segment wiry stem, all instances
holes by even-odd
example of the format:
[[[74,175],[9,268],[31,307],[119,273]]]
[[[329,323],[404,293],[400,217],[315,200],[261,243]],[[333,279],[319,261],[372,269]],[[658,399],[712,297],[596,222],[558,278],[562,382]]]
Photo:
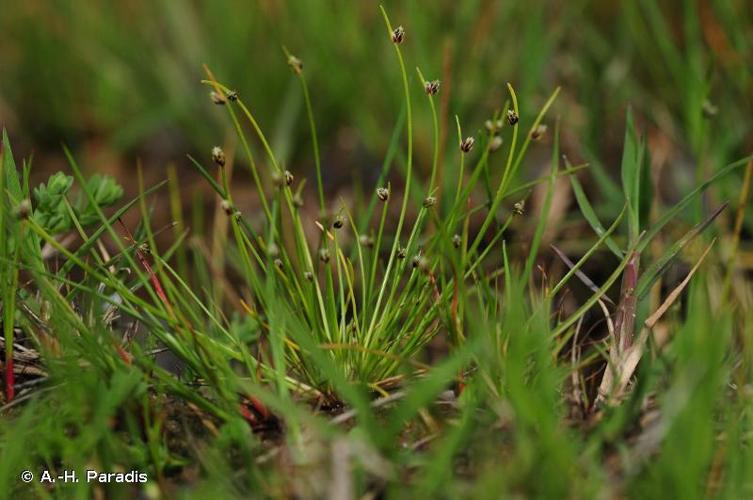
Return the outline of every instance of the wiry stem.
[[[399,45],[395,42],[394,47],[399,62],[403,83],[407,117],[407,139],[408,145],[405,189],[403,195],[403,199],[396,232],[387,266],[376,304],[373,314],[371,323],[366,335],[366,346],[371,339],[382,301],[396,256],[399,244],[401,232],[403,226],[409,198],[412,175],[413,151],[412,124],[412,113],[409,84],[407,74],[403,57]],[[383,6],[379,6],[381,11],[387,28],[388,34],[391,35],[393,30],[386,12]]]

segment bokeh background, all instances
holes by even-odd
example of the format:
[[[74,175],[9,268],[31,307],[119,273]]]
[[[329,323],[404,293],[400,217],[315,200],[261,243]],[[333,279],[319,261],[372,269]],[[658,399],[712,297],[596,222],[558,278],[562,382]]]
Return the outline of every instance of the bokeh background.
[[[310,172],[314,161],[299,85],[286,63],[283,45],[303,60],[321,136],[325,182],[330,195],[353,185],[353,179],[376,176],[401,106],[399,77],[376,1],[191,0],[32,0],[4,2],[0,13],[0,123],[7,128],[19,156],[34,155],[35,177],[66,167],[60,143],[66,143],[86,168],[114,174],[133,193],[136,164],[141,161],[150,182],[165,178],[165,167],[173,163],[189,190],[203,183],[190,173],[187,153],[206,159],[213,144],[232,145],[232,132],[224,112],[209,101],[202,66],[207,63],[219,80],[240,92],[271,138],[280,159],[295,172]],[[563,87],[552,114],[561,118],[563,150],[574,163],[589,161],[588,187],[604,209],[619,209],[616,180],[627,106],[631,106],[651,148],[654,176],[669,199],[720,167],[753,151],[753,3],[747,0],[713,0],[550,1],[438,0],[385,2],[394,23],[405,26],[407,62],[415,86],[417,166],[428,169],[432,144],[430,116],[413,67],[419,66],[427,78],[442,80],[440,115],[444,150],[456,157],[454,119],[457,113],[466,132],[477,132],[507,97],[504,83],[511,82],[518,92],[524,121],[531,120],[554,88]],[[736,196],[740,185],[733,177],[719,187],[721,195]]]

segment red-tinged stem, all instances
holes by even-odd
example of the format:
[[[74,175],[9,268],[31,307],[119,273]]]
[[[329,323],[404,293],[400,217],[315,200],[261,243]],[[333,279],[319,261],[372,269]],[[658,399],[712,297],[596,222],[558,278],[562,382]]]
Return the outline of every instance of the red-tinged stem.
[[[136,253],[141,263],[146,270],[149,276],[155,291],[160,298],[171,313],[172,313],[172,308],[158,278],[154,272],[150,265],[141,251],[137,249]]]
[[[156,274],[151,267],[143,252],[141,251],[131,233],[122,221],[123,220],[117,219],[127,234],[127,237],[134,243],[135,247],[136,255],[138,259],[147,272],[148,275],[157,295],[163,302],[171,316],[173,315],[173,310],[165,292]]]
[[[257,426],[259,422],[257,418],[249,408],[244,404],[240,402],[239,407],[242,416],[252,427]]]
[[[257,398],[253,396],[243,396],[239,407],[241,414],[246,421],[254,428],[269,420],[271,416],[271,414],[265,405]]]
[[[637,303],[636,288],[638,280],[640,253],[635,250],[630,257],[630,259],[624,270],[621,288],[621,299],[615,324],[615,328],[619,350],[624,351],[632,344],[634,334],[635,320]]]
[[[252,406],[260,415],[266,421],[270,416],[270,412],[266,407],[258,398],[251,396],[246,396],[246,402]]]
[[[116,349],[120,358],[122,359],[125,364],[130,365],[132,364],[132,357],[122,346],[118,345],[116,345]]]

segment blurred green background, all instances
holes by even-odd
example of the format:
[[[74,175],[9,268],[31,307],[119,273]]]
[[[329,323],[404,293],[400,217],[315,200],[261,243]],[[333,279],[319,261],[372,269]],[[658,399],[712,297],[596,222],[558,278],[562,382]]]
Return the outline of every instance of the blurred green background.
[[[186,152],[206,157],[213,144],[226,144],[232,134],[222,110],[212,105],[201,82],[205,62],[220,81],[238,90],[257,115],[283,161],[297,171],[312,169],[311,145],[300,90],[283,54],[282,45],[303,60],[321,135],[326,182],[330,191],[378,168],[400,109],[400,84],[377,3],[354,1],[215,0],[211,1],[170,0],[76,1],[37,0],[5,3],[0,14],[0,119],[21,155],[34,154],[36,166],[44,170],[64,168],[60,144],[67,143],[87,168],[114,173],[127,185],[138,158],[154,179],[164,178],[164,167],[171,162],[187,170]],[[425,169],[430,161],[432,134],[428,109],[413,67],[419,66],[428,79],[442,79],[440,118],[446,144],[455,146],[454,117],[457,113],[466,132],[477,132],[506,98],[505,83],[510,81],[518,92],[524,120],[530,120],[556,86],[563,88],[552,115],[561,117],[563,149],[573,162],[589,161],[603,201],[608,202],[615,186],[609,181],[620,157],[626,107],[631,105],[652,150],[655,177],[680,192],[721,165],[753,151],[753,3],[747,0],[681,1],[525,1],[385,1],[394,23],[405,26],[407,63],[413,78],[418,166]]]

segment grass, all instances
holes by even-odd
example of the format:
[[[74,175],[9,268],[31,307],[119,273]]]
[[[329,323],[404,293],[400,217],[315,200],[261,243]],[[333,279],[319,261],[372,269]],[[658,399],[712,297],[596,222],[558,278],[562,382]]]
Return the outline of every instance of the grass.
[[[558,87],[545,99],[508,83],[485,128],[465,124],[485,121],[442,112],[443,86],[433,87],[434,73],[411,69],[422,38],[391,21],[383,8],[384,29],[370,50],[393,45],[395,62],[383,70],[397,90],[385,90],[393,111],[380,177],[362,198],[329,200],[316,111],[322,109],[307,80],[308,64],[285,49],[279,56],[299,81],[301,98],[314,170],[313,182],[282,157],[256,109],[256,100],[220,81],[206,66],[202,105],[225,110],[233,141],[211,129],[206,133],[236,147],[215,147],[188,159],[214,193],[213,207],[186,206],[178,173],[146,190],[143,171],[137,169],[138,196],[112,210],[124,191],[110,176],[86,176],[70,151],[64,149],[72,176],[57,174],[33,189],[30,160],[18,164],[4,132],[0,178],[0,294],[2,298],[4,406],[0,434],[0,491],[6,496],[43,497],[132,496],[137,490],[148,497],[339,497],[385,495],[391,497],[747,497],[752,493],[751,410],[753,310],[741,245],[753,158],[717,164],[734,146],[714,146],[715,133],[698,120],[697,101],[709,91],[691,43],[687,59],[662,37],[658,49],[669,64],[652,70],[697,78],[671,105],[682,108],[697,166],[695,183],[667,205],[654,189],[650,143],[627,111],[618,183],[605,176],[604,161],[574,166],[563,153],[569,118],[552,116],[562,92]],[[144,472],[149,481],[135,484],[84,481],[88,469],[106,473]],[[664,34],[659,12],[646,1],[626,8],[628,25],[647,15],[652,29]],[[257,213],[241,213],[238,193],[244,176],[260,202]],[[152,228],[158,197],[169,197],[172,225]],[[77,471],[79,483],[40,481],[43,471]],[[578,213],[564,216],[560,198],[571,193]],[[427,129],[431,140],[426,161],[416,150]],[[544,177],[530,176],[536,158],[547,158]],[[557,226],[581,228],[570,239]],[[24,469],[36,475],[30,484],[19,480]],[[690,13],[683,29],[698,30]],[[441,138],[451,124],[458,138]],[[138,212],[138,225],[127,223],[130,212]],[[365,100],[357,113],[369,114]],[[170,245],[157,244],[170,233]]]

